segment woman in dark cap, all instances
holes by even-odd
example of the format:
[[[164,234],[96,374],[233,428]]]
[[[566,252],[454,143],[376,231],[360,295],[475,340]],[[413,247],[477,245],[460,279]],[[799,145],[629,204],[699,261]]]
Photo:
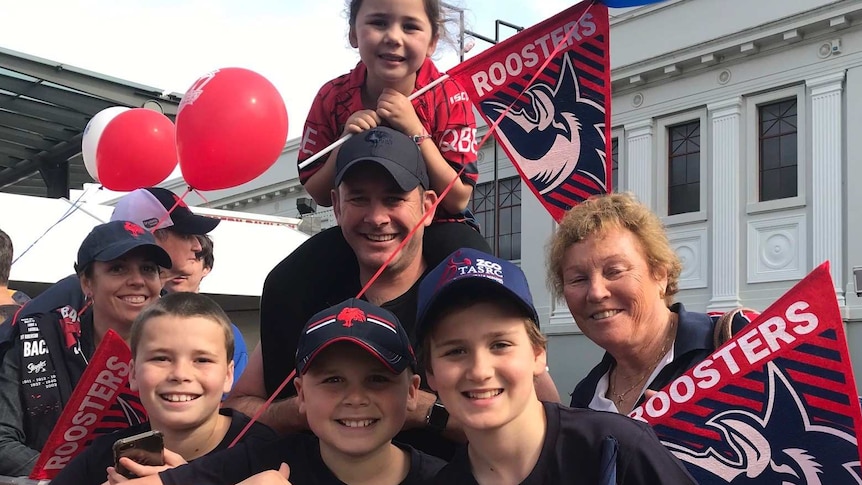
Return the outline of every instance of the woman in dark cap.
[[[97,347],[109,330],[114,330],[124,341],[128,338],[132,322],[146,305],[160,297],[159,267],[171,268],[171,260],[168,254],[157,245],[153,235],[131,221],[114,221],[94,227],[80,246],[75,267],[86,301],[82,309],[67,305],[14,319],[12,335],[4,336],[0,349],[3,359],[0,369],[0,475],[20,476],[30,473],[43,446]],[[129,423],[117,422],[119,428],[145,420],[143,409],[136,397],[120,389],[117,399],[112,403],[117,415]]]

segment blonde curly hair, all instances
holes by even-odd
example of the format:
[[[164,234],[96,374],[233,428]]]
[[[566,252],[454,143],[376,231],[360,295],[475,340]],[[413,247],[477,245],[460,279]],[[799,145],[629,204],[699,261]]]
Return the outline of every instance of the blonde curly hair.
[[[680,260],[670,245],[663,225],[658,217],[646,206],[641,203],[630,193],[615,193],[592,197],[571,209],[566,213],[548,246],[547,269],[548,284],[555,296],[562,297],[563,289],[563,262],[566,252],[569,247],[594,235],[603,233],[614,228],[628,229],[639,241],[645,254],[651,272],[656,278],[660,275],[662,269],[666,270],[668,280],[664,295],[665,302],[669,307],[673,302],[673,297],[679,290],[679,278],[682,267]]]

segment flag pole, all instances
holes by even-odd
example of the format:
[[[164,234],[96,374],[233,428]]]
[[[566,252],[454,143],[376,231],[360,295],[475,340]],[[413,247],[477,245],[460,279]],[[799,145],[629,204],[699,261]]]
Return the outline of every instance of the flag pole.
[[[299,164],[298,167],[300,170],[306,167],[346,142],[353,134],[350,133],[340,138],[325,148]],[[411,94],[407,99],[411,101],[449,78],[449,74],[443,74],[443,75]]]

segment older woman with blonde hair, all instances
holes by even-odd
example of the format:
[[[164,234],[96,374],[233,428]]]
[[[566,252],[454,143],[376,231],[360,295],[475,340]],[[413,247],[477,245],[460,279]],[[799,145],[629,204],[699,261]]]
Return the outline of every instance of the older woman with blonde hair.
[[[548,265],[549,284],[557,297],[563,297],[579,327],[588,338],[606,350],[605,358],[575,387],[570,406],[624,413],[628,413],[642,402],[649,390],[659,390],[710,354],[715,348],[715,328],[717,319],[706,314],[686,311],[682,303],[674,303],[674,295],[678,292],[681,263],[670,245],[663,226],[658,217],[632,195],[623,193],[593,197],[573,208],[565,215],[549,246]],[[734,322],[734,327],[742,327],[746,322],[742,316]]]

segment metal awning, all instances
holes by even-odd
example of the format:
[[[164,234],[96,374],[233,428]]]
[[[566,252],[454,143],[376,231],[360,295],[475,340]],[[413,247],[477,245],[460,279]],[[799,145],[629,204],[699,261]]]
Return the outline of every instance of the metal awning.
[[[83,131],[90,119],[100,111],[111,106],[144,107],[162,112],[173,120],[181,98],[180,93],[164,93],[159,89],[122,80],[14,51],[0,48],[0,192],[49,197],[69,197],[69,188],[80,189],[84,183],[93,182],[85,168],[80,154]]]

